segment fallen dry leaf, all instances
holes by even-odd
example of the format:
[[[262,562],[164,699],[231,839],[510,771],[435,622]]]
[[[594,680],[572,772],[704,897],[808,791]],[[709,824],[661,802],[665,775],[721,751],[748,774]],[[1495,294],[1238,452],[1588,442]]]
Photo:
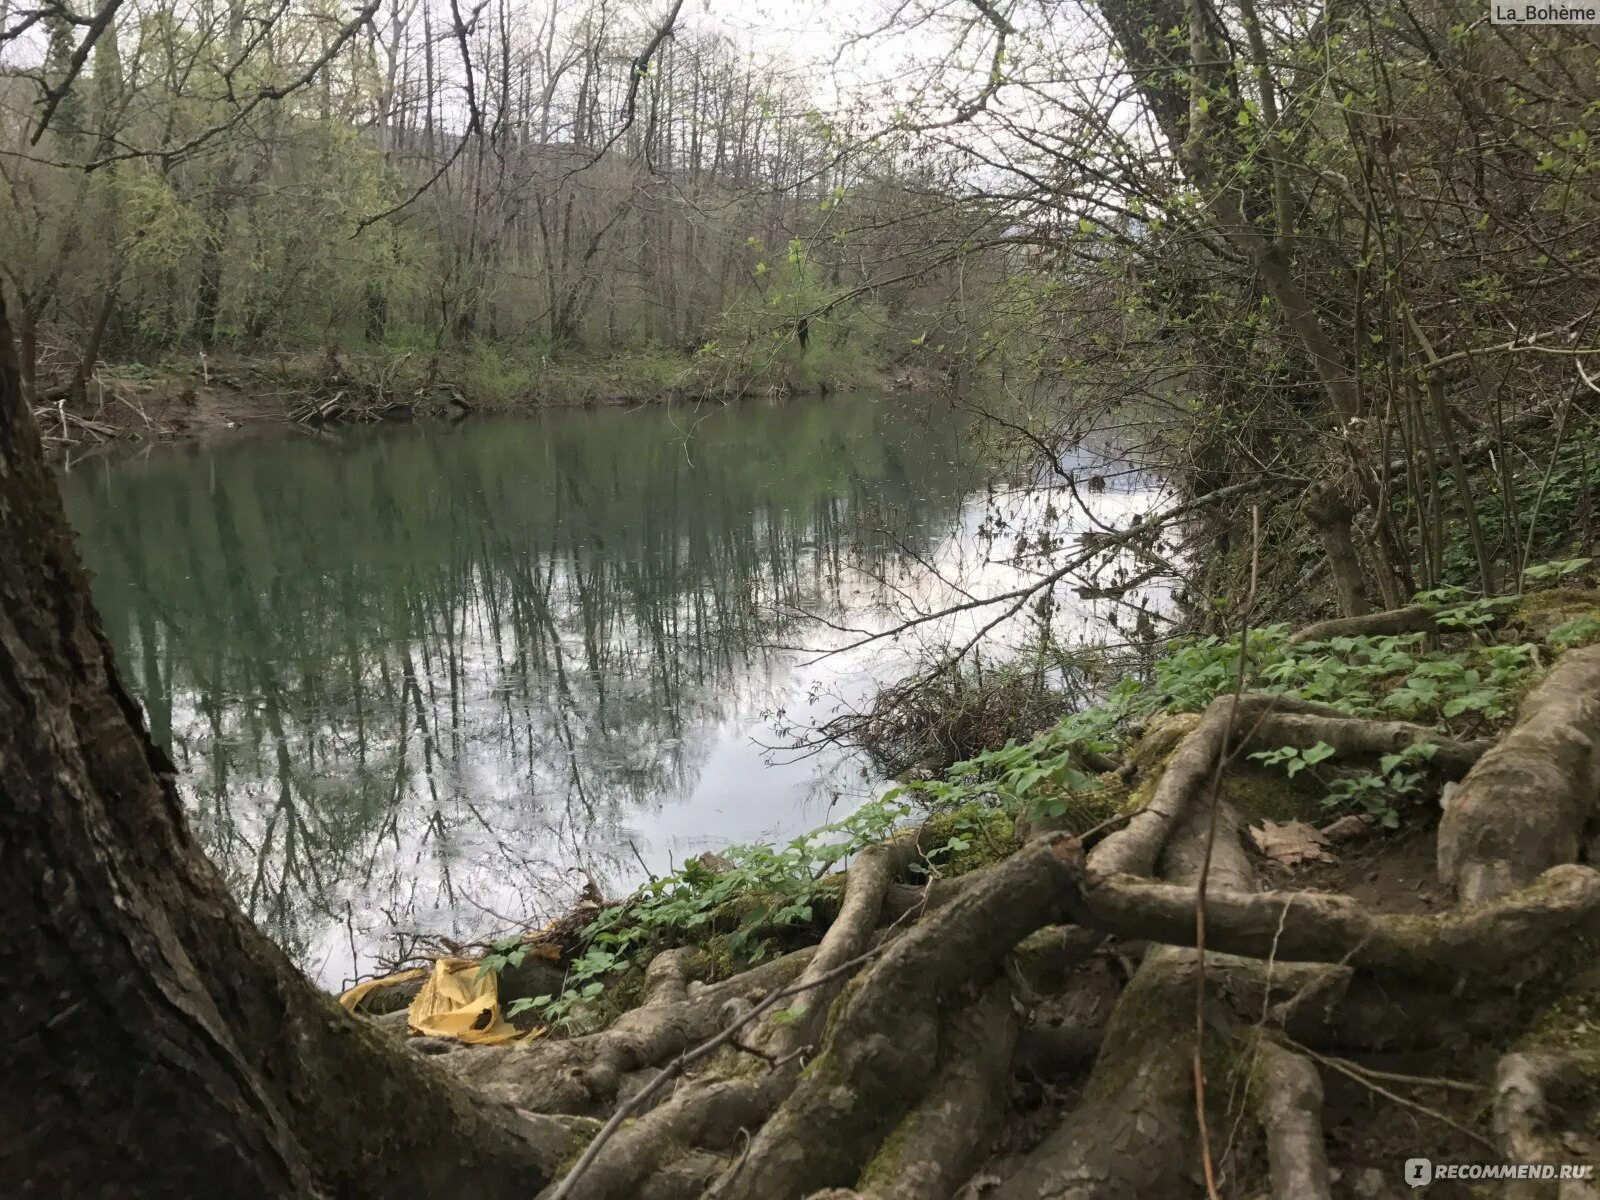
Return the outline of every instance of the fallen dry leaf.
[[[1315,862],[1329,863],[1338,862],[1337,857],[1328,851],[1323,836],[1317,829],[1303,822],[1293,821],[1282,824],[1265,819],[1260,826],[1253,826],[1248,829],[1251,840],[1262,855],[1285,866],[1295,866]]]

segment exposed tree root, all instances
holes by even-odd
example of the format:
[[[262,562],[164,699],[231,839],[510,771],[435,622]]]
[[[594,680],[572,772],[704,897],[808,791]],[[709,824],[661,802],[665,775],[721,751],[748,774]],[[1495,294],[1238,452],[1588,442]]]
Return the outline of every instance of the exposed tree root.
[[[1185,1194],[1197,1162],[1191,1062],[1183,1047],[1192,1046],[1198,955],[1189,950],[1159,947],[1146,957],[1115,1010],[1082,1100],[994,1195],[994,1200],[1105,1200]],[[1192,808],[1161,860],[1162,874],[1183,883],[1166,885],[1190,895],[1189,932],[1194,930],[1193,894],[1209,845],[1206,814]],[[1211,852],[1211,877],[1221,886],[1238,891],[1250,887],[1253,873],[1239,841],[1237,819],[1227,810],[1218,813],[1217,838]]]
[[[1193,1020],[1195,953],[1160,947],[1149,954],[1118,1004],[1081,1100],[1014,1174],[991,1194],[991,1200],[1093,1200],[1187,1195],[1192,1189],[1191,1179],[1197,1163],[1191,1068],[1187,1052]]]
[[[1523,703],[1516,726],[1477,764],[1451,796],[1438,833],[1440,879],[1454,886],[1463,904],[1483,904],[1526,885],[1551,866],[1578,859],[1585,826],[1595,815],[1596,798],[1600,796],[1600,645],[1567,652]]]
[[[766,1022],[752,1034],[750,1045],[780,1060],[813,1044],[820,1032],[820,1023],[845,982],[838,974],[843,964],[863,954],[877,925],[887,891],[895,876],[903,872],[917,854],[919,838],[913,833],[864,850],[856,859],[849,872],[844,903],[798,982],[802,990],[786,1011],[783,1023]]]
[[[1501,1058],[1495,1074],[1494,1130],[1507,1162],[1565,1164],[1583,1161],[1564,1149],[1556,1135],[1550,1093],[1556,1090],[1575,1091],[1594,1082],[1600,1066],[1592,1057],[1568,1053],[1511,1053]],[[1511,1200],[1592,1200],[1600,1194],[1591,1181],[1510,1181],[1505,1194]]]
[[[1228,695],[1211,702],[1196,726],[1184,737],[1170,757],[1147,803],[1119,830],[1111,834],[1095,848],[1090,860],[1097,872],[1149,875],[1174,826],[1185,816],[1204,782],[1209,778],[1236,723],[1243,724],[1267,711],[1268,703],[1280,698]]]
[[[781,1108],[753,1139],[744,1167],[723,1191],[725,1200],[796,1200],[823,1187],[851,1185],[884,1139],[923,1094],[940,1061],[939,1030],[941,1020],[972,986],[984,986],[997,974],[1012,945],[1035,929],[1058,919],[1078,855],[1074,839],[1059,837],[1031,845],[991,871],[981,885],[968,890],[939,914],[901,936],[874,967],[843,997],[821,1057],[811,1064]]]
[[[970,1008],[955,1013],[941,1037],[950,1054],[929,1090],[888,1138],[862,1173],[859,1194],[871,1200],[947,1200],[973,1172],[1001,1122],[1010,1065],[1020,1029],[1008,984],[998,977]]]
[[[677,1159],[662,1165],[649,1177],[639,1194],[639,1200],[696,1200],[727,1169],[728,1161],[726,1157],[699,1150],[690,1150]]]
[[[683,1087],[678,1093],[637,1120],[621,1126],[582,1173],[574,1176],[566,1192],[552,1193],[578,1200],[632,1200],[661,1166],[674,1162],[689,1147],[731,1149],[739,1133],[759,1125],[775,1108],[791,1085],[797,1068],[791,1067],[751,1076],[711,1079]]]
[[[816,951],[808,948],[768,963],[688,997],[689,981],[683,976],[696,957],[690,952],[673,951],[656,957],[650,976],[654,984],[645,1005],[622,1015],[608,1030],[571,1040],[512,1044],[444,1056],[442,1064],[495,1097],[532,1112],[604,1116],[609,1112],[625,1080],[635,1073],[660,1064],[720,1032],[724,1023],[722,1008],[731,1001],[751,1001],[796,980]]]
[[[1480,909],[1421,916],[1377,914],[1347,896],[1305,892],[1211,893],[1207,901],[1208,943],[1226,953],[1303,962],[1346,964],[1403,979],[1487,979],[1499,982],[1541,966],[1539,949],[1561,952],[1560,938],[1600,931],[1600,872],[1575,863],[1550,869],[1531,886]],[[1084,876],[1081,892],[1065,901],[1068,912],[1083,925],[1119,936],[1183,945],[1194,939],[1194,889],[1126,876]]]
[[[613,1113],[556,1196],[581,1200],[802,1200],[948,1200],[980,1166],[1006,1116],[1013,1069],[1029,1076],[1036,1103],[1077,1095],[1056,1126],[1018,1160],[1014,1144],[991,1200],[1116,1200],[1195,1193],[1201,1161],[1194,1069],[1198,987],[1212,1161],[1229,1173],[1227,1191],[1265,1187],[1279,1200],[1325,1200],[1330,1194],[1317,1053],[1434,1045],[1499,1036],[1526,1019],[1526,982],[1571,970],[1573,939],[1600,934],[1600,872],[1575,860],[1600,780],[1600,650],[1570,652],[1523,706],[1518,725],[1498,746],[1452,740],[1422,725],[1353,718],[1327,706],[1272,695],[1223,696],[1196,719],[1155,727],[1134,759],[1147,771],[1145,804],[1086,854],[1075,838],[1048,834],[995,865],[915,889],[899,880],[921,852],[919,831],[859,853],[822,944],[714,985],[697,982],[707,964],[694,951],[667,951],[651,963],[646,1000],[605,1032],[567,1041],[449,1056],[452,1067],[523,1109],[542,1114],[551,1148],[589,1134],[596,1116]],[[1237,815],[1225,804],[1210,812],[1211,782],[1253,747],[1326,743],[1350,760],[1375,758],[1425,741],[1438,747],[1430,765],[1441,779],[1462,778],[1441,834],[1440,855],[1467,906],[1431,915],[1389,913],[1341,894],[1259,889]],[[1516,1054],[1501,1063],[1494,1124],[1508,1158],[1561,1155],[1546,1091],[1588,1071],[1563,1055]],[[1243,1110],[1223,1108],[1249,1095],[1263,1137],[1230,1156],[1221,1143]],[[1106,1028],[1071,1024],[1077,985],[1097,982]],[[1196,882],[1209,858],[1203,961],[1196,945]],[[1027,1010],[1066,1011],[1061,1025],[1027,1028]],[[1123,965],[1139,962],[1113,1004]],[[1042,1085],[1047,1076],[1070,1081],[1066,1094]],[[1574,1200],[1585,1191],[1517,1194]]]
[[[1430,744],[1437,748],[1428,766],[1443,779],[1458,779],[1465,775],[1494,744],[1490,740],[1460,741],[1443,736],[1437,730],[1414,723],[1295,712],[1268,712],[1255,723],[1245,746],[1253,751],[1287,745],[1306,748],[1321,742],[1333,747],[1343,761],[1350,759],[1376,759],[1384,755],[1401,752],[1413,745]]]
[[[1326,641],[1336,637],[1394,636],[1415,633],[1438,633],[1437,617],[1441,606],[1425,604],[1414,605],[1356,616],[1335,618],[1306,626],[1289,636],[1289,645]]]
[[[884,896],[879,918],[885,922],[892,922],[913,911],[926,914],[942,908],[971,887],[991,868],[982,868],[964,875],[939,878],[920,886],[901,883],[891,883]]]
[[[1067,986],[1074,972],[1105,940],[1105,934],[1077,926],[1047,926],[1030,935],[1018,944],[1008,963],[1008,971],[1018,992],[1030,998],[1059,992]]]
[[[1147,800],[1122,828],[1106,837],[1090,855],[1090,865],[1099,872],[1150,875],[1176,824],[1185,818],[1226,751],[1230,757],[1243,746],[1259,743],[1265,728],[1278,738],[1272,745],[1293,744],[1307,747],[1333,737],[1354,746],[1369,742],[1353,728],[1363,723],[1330,706],[1286,696],[1252,693],[1236,697],[1229,693],[1210,702],[1197,724],[1178,741]],[[1394,724],[1380,740],[1422,736],[1421,727]]]
[[[1322,1126],[1323,1089],[1319,1073],[1310,1060],[1267,1040],[1260,1045],[1260,1118],[1265,1130],[1274,1200],[1329,1200],[1331,1193]]]

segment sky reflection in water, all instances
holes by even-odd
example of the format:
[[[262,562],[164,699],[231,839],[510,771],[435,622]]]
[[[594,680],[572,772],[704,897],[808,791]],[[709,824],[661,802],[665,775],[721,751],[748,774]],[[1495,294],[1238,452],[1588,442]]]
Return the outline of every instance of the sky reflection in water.
[[[369,969],[399,930],[472,938],[560,908],[590,872],[610,894],[718,844],[795,836],[883,786],[862,762],[837,753],[770,753],[786,723],[803,725],[860,701],[925,647],[976,628],[976,614],[924,626],[914,637],[819,660],[779,646],[841,644],[835,626],[882,629],[898,614],[1016,585],[1014,525],[1052,501],[1050,492],[996,494],[974,456],[966,418],[938,400],[856,394],[827,400],[700,409],[566,412],[429,427],[342,431],[324,439],[284,435],[150,449],[129,459],[84,463],[63,476],[63,491],[122,670],[178,765],[192,825],[251,915],[328,987]],[[1122,520],[1150,497],[1114,488],[1096,499],[1101,519]],[[1070,608],[1055,614],[1057,632],[1090,630],[1092,614]]]

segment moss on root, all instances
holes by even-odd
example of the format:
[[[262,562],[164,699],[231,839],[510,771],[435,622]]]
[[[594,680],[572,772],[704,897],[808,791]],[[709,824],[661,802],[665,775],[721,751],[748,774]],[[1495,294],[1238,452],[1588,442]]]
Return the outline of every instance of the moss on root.
[[[1136,785],[1122,797],[1118,808],[1121,813],[1135,813],[1146,805],[1158,786],[1168,762],[1182,741],[1199,724],[1200,714],[1188,713],[1155,717],[1141,738],[1128,749],[1127,758],[1136,769]]]
[[[1570,621],[1587,617],[1600,621],[1600,592],[1585,589],[1566,587],[1555,587],[1525,594],[1518,599],[1512,611],[1509,623],[1512,627],[1525,631],[1537,640],[1546,640],[1555,629]]]
[[[874,1183],[890,1181],[898,1177],[903,1171],[904,1165],[902,1161],[906,1147],[913,1142],[919,1118],[918,1112],[914,1108],[886,1137],[863,1169],[856,1184],[857,1190],[868,1190]]]
[[[1163,766],[1182,740],[1200,723],[1200,713],[1182,713],[1157,716],[1151,720],[1143,735],[1130,751],[1129,756],[1138,770],[1141,779]]]
[[[1600,593],[1590,589],[1567,587],[1555,587],[1526,593],[1519,598],[1513,610],[1518,617],[1539,613],[1570,610],[1600,611]]]
[[[950,845],[953,840],[965,847],[937,854],[934,861],[940,875],[957,876],[1001,862],[1021,844],[1014,819],[1002,810],[974,802],[931,815],[924,824],[920,842],[930,854]]]
[[[732,977],[748,967],[748,963],[745,956],[733,950],[730,944],[732,940],[732,934],[717,934],[705,939],[701,944],[701,949],[708,955],[710,966],[705,981],[711,983],[720,982]]]

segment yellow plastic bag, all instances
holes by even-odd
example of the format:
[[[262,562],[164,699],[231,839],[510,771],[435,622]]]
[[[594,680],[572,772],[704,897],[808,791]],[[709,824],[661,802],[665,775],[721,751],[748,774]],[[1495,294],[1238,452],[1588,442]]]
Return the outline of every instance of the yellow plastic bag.
[[[364,999],[375,991],[419,979],[424,978],[428,973],[427,968],[412,968],[384,976],[366,980],[356,984],[338,997],[340,1003],[347,1011],[356,1012]]]
[[[432,972],[411,1004],[408,1014],[409,1029],[419,1034],[453,1039],[470,1044],[497,1044],[523,1037],[523,1033],[504,1019],[498,1000],[496,974],[491,970],[482,970],[482,960],[447,958],[435,961]]]

